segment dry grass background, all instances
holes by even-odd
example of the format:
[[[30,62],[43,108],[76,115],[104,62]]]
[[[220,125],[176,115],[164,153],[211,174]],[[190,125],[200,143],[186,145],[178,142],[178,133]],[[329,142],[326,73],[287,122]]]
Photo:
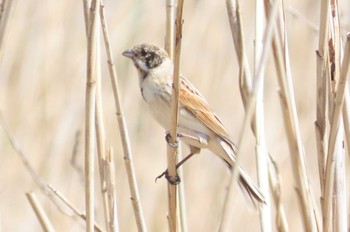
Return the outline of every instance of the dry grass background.
[[[70,163],[75,142],[79,144],[77,154],[79,164],[83,169],[84,151],[84,118],[86,70],[86,41],[82,1],[67,1],[47,0],[43,1],[15,1],[4,42],[3,53],[0,59],[0,112],[7,120],[23,150],[39,175],[67,196],[80,209],[84,210],[84,182],[79,173]],[[107,18],[116,63],[123,105],[128,125],[142,204],[148,231],[167,231],[166,215],[167,205],[166,183],[163,179],[154,184],[154,178],[166,168],[166,148],[163,129],[153,120],[143,104],[139,91],[137,74],[131,62],[121,56],[122,51],[137,43],[148,42],[160,45],[164,44],[165,26],[165,1],[112,1],[105,1]],[[181,65],[181,71],[204,95],[225,124],[233,139],[237,142],[244,115],[238,84],[238,69],[224,1],[209,1],[185,1]],[[291,62],[296,100],[310,183],[317,199],[320,195],[314,125],[316,114],[316,52],[318,41],[318,34],[303,19],[288,12],[286,16]],[[41,194],[10,145],[4,133],[0,129],[0,231],[40,231],[38,222],[25,196],[25,192],[32,190],[36,192],[57,231],[84,231],[84,222],[61,214],[49,200]],[[225,165],[209,152],[205,151],[190,160],[183,168],[186,198],[187,218],[190,231],[216,231],[230,175]],[[302,231],[302,224],[295,193],[288,146],[283,125],[273,62],[266,69],[265,96],[265,124],[268,149],[279,165],[282,182],[282,197],[291,231]],[[107,144],[114,146],[115,153],[118,211],[120,231],[137,231],[132,210],[124,165],[107,65],[103,63],[103,97],[107,138]],[[236,202],[237,208],[231,225],[237,230],[255,231],[259,228],[258,213],[245,208],[243,197],[238,195]],[[252,55],[254,47],[254,1],[242,1],[241,6],[248,54]],[[320,7],[318,1],[290,1],[285,4],[294,8],[313,23],[318,25]],[[250,133],[250,148],[244,151],[243,162],[251,174],[255,175],[254,138]],[[350,31],[349,3],[340,0],[341,21]],[[96,207],[97,221],[103,224],[102,202],[97,199]],[[252,57],[248,58],[252,67]],[[97,198],[100,192],[96,187]]]

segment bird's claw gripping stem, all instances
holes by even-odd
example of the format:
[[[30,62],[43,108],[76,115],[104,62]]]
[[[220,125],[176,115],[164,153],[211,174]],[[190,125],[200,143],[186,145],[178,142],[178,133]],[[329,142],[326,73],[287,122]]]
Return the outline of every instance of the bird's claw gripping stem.
[[[163,173],[156,177],[155,181],[156,181],[164,176],[165,176],[165,177],[170,184],[174,185],[178,185],[181,181],[180,177],[176,174],[175,178],[171,178],[173,177],[169,175],[168,170],[164,171]]]

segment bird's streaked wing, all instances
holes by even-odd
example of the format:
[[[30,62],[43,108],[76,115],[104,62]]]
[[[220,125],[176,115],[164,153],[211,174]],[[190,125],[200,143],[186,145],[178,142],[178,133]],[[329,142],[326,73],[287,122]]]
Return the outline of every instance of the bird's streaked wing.
[[[206,126],[215,133],[220,136],[230,141],[228,132],[224,127],[220,120],[215,114],[209,105],[204,98],[194,87],[190,82],[185,79],[181,77],[180,79],[180,83],[179,102]]]

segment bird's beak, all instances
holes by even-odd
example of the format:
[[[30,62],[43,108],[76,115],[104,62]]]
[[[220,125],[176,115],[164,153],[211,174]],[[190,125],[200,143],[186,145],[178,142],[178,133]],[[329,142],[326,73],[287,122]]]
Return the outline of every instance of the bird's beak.
[[[133,58],[134,56],[134,52],[131,50],[127,50],[123,52],[122,55],[129,58]]]

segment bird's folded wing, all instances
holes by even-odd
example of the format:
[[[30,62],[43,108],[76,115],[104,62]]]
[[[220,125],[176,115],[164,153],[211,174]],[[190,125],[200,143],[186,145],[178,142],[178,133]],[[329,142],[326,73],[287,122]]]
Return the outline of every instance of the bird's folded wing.
[[[183,78],[181,78],[180,90],[179,97],[179,102],[206,126],[215,133],[224,138],[230,141],[228,131],[224,127],[219,118],[215,114],[209,105],[204,98],[193,86],[193,85]]]

